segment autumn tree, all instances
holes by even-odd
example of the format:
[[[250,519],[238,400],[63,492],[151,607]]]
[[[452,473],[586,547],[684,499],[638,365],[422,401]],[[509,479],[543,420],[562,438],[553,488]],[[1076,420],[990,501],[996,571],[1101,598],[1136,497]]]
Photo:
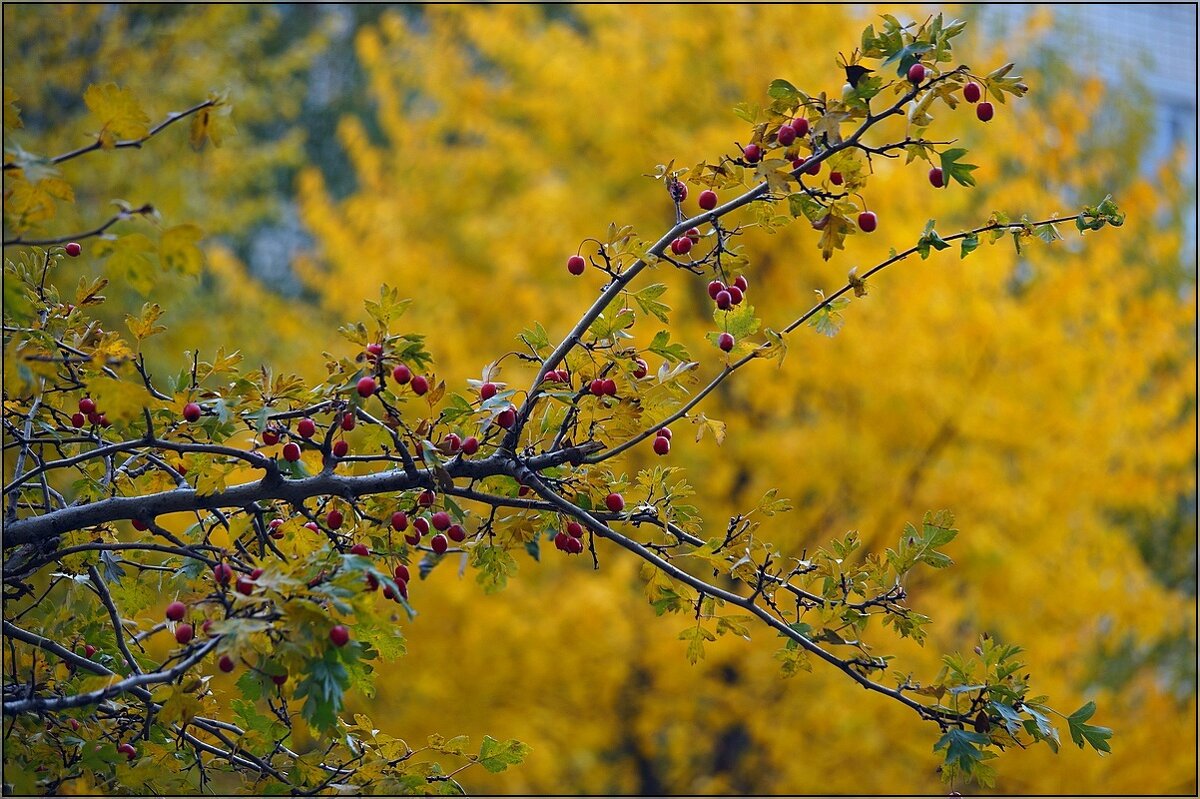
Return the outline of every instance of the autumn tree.
[[[400,322],[412,288],[384,285],[327,355],[324,381],[243,363],[233,349],[200,343],[171,374],[147,368],[142,346],[162,331],[162,307],[152,302],[125,320],[130,337],[106,330],[92,318],[107,279],[84,280],[73,291],[55,277],[76,257],[102,259],[107,273],[152,287],[155,266],[192,273],[200,268],[199,231],[187,224],[111,237],[109,227],[156,209],[121,206],[111,223],[48,239],[34,232],[73,191],[52,168],[100,150],[141,146],[149,159],[173,126],[188,127],[193,148],[219,144],[230,99],[218,94],[154,125],[130,92],[102,83],[84,95],[100,129],[94,144],[48,159],[20,152],[6,159],[5,430],[5,716],[19,736],[7,762],[23,766],[21,790],[56,791],[65,784],[113,790],[193,790],[213,780],[245,790],[322,790],[347,782],[373,792],[458,791],[457,772],[473,764],[498,773],[528,754],[521,742],[434,736],[418,749],[343,708],[344,696],[372,693],[382,664],[403,654],[402,623],[422,608],[420,580],[449,557],[472,569],[487,593],[505,587],[522,557],[583,556],[598,568],[630,554],[656,614],[687,619],[680,637],[693,664],[722,636],[778,635],[777,660],[786,676],[812,668],[813,659],[927,722],[947,780],[992,782],[988,760],[1005,747],[1058,743],[1060,725],[1078,745],[1108,751],[1109,730],[1089,724],[1094,704],[1065,715],[1046,705],[1014,644],[985,633],[944,658],[941,673],[916,676],[889,653],[894,637],[923,643],[932,620],[907,601],[923,570],[951,565],[943,549],[958,535],[950,512],[931,511],[879,551],[864,555],[854,532],[810,552],[781,548],[774,535],[791,504],[776,489],[714,528],[693,505],[687,474],[670,462],[687,439],[727,437],[730,425],[707,417],[704,404],[733,384],[770,380],[757,361],[782,361],[800,332],[835,334],[886,269],[955,253],[964,260],[997,245],[1021,251],[1125,221],[1109,198],[1073,214],[982,215],[975,225],[950,234],[931,221],[895,250],[786,319],[763,319],[752,304],[761,291],[747,234],[781,229],[793,219],[817,232],[816,250],[827,262],[854,240],[887,234],[868,188],[904,161],[906,180],[963,197],[977,181],[965,147],[937,134],[933,110],[972,114],[981,126],[1027,89],[1009,65],[980,73],[959,66],[950,46],[965,26],[938,18],[906,26],[887,16],[839,64],[846,86],[831,96],[776,79],[763,105],[743,104],[737,147],[687,169],[664,163],[650,177],[675,223],[650,238],[616,223],[585,241],[554,268],[600,290],[562,339],[535,322],[458,390],[437,376],[426,337]],[[668,298],[681,277],[699,285],[712,322],[704,350],[676,341]],[[308,177],[311,225],[332,237],[337,217]],[[6,90],[6,128],[20,124],[16,99]],[[130,767],[145,760],[180,764],[161,771]],[[827,343],[807,338],[806,353]]]

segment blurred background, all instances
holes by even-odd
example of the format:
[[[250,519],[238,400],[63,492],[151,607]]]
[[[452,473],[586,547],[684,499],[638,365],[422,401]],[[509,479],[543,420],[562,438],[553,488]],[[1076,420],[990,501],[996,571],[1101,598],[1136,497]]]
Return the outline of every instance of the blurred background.
[[[239,348],[250,362],[320,378],[324,352],[350,352],[335,327],[355,319],[385,280],[414,296],[409,329],[426,334],[441,377],[460,389],[535,319],[558,337],[596,295],[598,280],[567,276],[563,259],[614,221],[655,237],[674,219],[664,190],[643,176],[661,162],[687,166],[729,152],[745,128],[730,111],[737,102],[763,103],[768,82],[781,77],[812,93],[841,89],[836,59],[881,12],[919,21],[938,11],[970,20],[956,55],[980,74],[1013,60],[1032,92],[982,125],[968,109],[936,112],[979,167],[977,189],[932,190],[919,164],[879,163],[867,197],[880,226],[825,264],[807,225],[745,236],[752,299],[767,325],[784,325],[825,291],[914,241],[930,217],[944,234],[984,222],[992,211],[1064,216],[1111,193],[1128,216],[1125,226],[1017,253],[1006,239],[960,262],[955,251],[888,269],[846,313],[846,327],[835,339],[799,332],[781,369],[764,363],[717,393],[704,412],[729,424],[726,444],[678,442],[670,458],[689,469],[704,517],[717,528],[775,486],[797,506],[766,533],[796,553],[855,528],[877,550],[928,509],[952,508],[963,533],[950,549],[956,566],[910,584],[913,607],[935,618],[927,647],[897,646],[897,668],[928,682],[939,669],[938,653],[970,648],[981,631],[1022,644],[1037,685],[1066,713],[1095,698],[1098,723],[1116,730],[1109,758],[1065,746],[1002,755],[998,793],[1192,793],[1196,792],[1196,6],[762,6],[4,5],[4,83],[18,93],[25,127],[4,142],[49,155],[88,143],[91,127],[80,97],[88,84],[113,81],[136,92],[153,121],[228,89],[237,131],[221,148],[192,152],[181,125],[139,150],[97,154],[62,165],[77,194],[44,233],[85,231],[111,215],[110,199],[154,203],[166,223],[202,226],[207,263],[199,279],[163,272],[152,293],[170,329],[146,351],[154,369],[178,371],[184,349]],[[599,572],[582,559],[523,560],[509,589],[486,598],[473,580],[443,568],[413,592],[419,615],[406,629],[409,655],[384,674],[370,716],[411,741],[435,732],[521,738],[534,748],[524,766],[499,775],[471,774],[473,791],[513,793],[914,793],[942,791],[926,725],[829,669],[781,680],[772,635],[712,643],[707,659],[689,668],[675,618],[655,618],[632,559],[603,549]],[[663,272],[678,338],[708,360],[709,304],[701,281]],[[103,311],[114,329],[146,299],[116,280]],[[94,273],[104,262],[86,257],[71,268]]]

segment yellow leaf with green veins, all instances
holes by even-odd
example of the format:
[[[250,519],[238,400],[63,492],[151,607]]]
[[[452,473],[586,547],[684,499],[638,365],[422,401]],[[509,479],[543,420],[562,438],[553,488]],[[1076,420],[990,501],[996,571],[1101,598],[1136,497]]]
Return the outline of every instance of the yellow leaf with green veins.
[[[114,82],[100,85],[90,85],[84,94],[84,102],[101,127],[98,134],[101,145],[104,149],[111,149],[118,139],[137,139],[145,137],[149,131],[149,118],[129,89],[120,89]]]

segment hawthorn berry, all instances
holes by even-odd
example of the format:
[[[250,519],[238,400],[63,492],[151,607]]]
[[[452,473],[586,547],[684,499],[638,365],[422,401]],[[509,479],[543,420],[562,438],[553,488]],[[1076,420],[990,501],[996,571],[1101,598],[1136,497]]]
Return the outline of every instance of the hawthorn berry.
[[[196,422],[202,417],[202,409],[197,403],[189,402],[183,407],[183,417],[189,422]]]
[[[711,299],[716,300],[718,292],[725,290],[725,284],[718,280],[713,280],[708,284],[707,289],[709,295]]]
[[[674,240],[671,245],[672,252],[677,255],[685,255],[691,251],[693,243],[690,237],[685,236]]]
[[[573,255],[567,259],[567,268],[570,274],[577,276],[582,275],[586,267],[586,261],[581,255]]]
[[[131,524],[134,529],[138,531],[145,531],[149,529],[149,525],[144,521],[137,518],[131,519]]]
[[[498,391],[498,389],[496,385],[490,382],[485,382],[480,388],[479,392],[481,400],[487,401],[496,395]]]
[[[924,65],[918,62],[911,65],[907,73],[907,77],[910,82],[918,85],[923,82],[926,76],[926,69]]]
[[[394,576],[396,581],[408,582],[410,579],[410,573],[408,567],[404,564],[398,564],[394,570]]]
[[[471,436],[464,440],[462,447],[462,454],[469,456],[475,454],[478,450],[479,445],[478,438]]]
[[[213,568],[213,575],[215,580],[218,584],[227,585],[232,576],[234,570],[227,564],[222,562],[217,564]]]
[[[785,147],[791,145],[795,140],[797,135],[795,129],[789,124],[785,124],[779,128],[776,136],[776,140],[778,144]]]
[[[386,599],[393,600],[395,597],[395,593],[391,587],[392,586],[385,585],[383,589],[383,595]]]
[[[418,396],[422,396],[428,391],[429,385],[427,378],[419,375],[411,378],[411,386],[414,393]]]
[[[568,535],[574,538],[582,538],[583,534],[583,528],[577,521],[572,521],[567,524],[566,531]]]
[[[980,100],[982,94],[980,85],[972,81],[967,83],[963,89],[963,96],[966,102],[973,104]]]
[[[516,412],[514,408],[510,407],[503,410],[496,417],[496,423],[501,427],[505,429],[509,429],[515,424],[516,418]]]
[[[877,218],[875,213],[870,211],[864,211],[858,215],[858,225],[861,230],[866,233],[873,232],[877,226]]]
[[[248,596],[252,594],[254,589],[254,583],[250,578],[244,577],[239,577],[236,582],[235,589],[238,593]]]
[[[350,548],[349,552],[352,554],[366,557],[370,555],[370,550],[365,544],[357,543]]]
[[[583,545],[581,539],[569,538],[566,544],[566,549],[569,554],[580,554],[583,550]]]
[[[412,378],[412,374],[410,368],[402,364],[396,366],[393,371],[392,375],[395,382],[401,385],[407,384]]]
[[[752,143],[743,147],[743,154],[747,162],[752,163],[756,163],[761,159],[762,153],[760,146]]]
[[[743,299],[743,292],[735,285],[728,287],[727,291],[729,294],[732,305],[739,305]]]
[[[843,176],[840,172],[836,171],[831,171],[829,178],[831,184],[835,186],[841,186],[844,181]]]
[[[673,435],[669,427],[663,427],[657,432],[656,436],[665,438],[669,440],[672,439]]]
[[[688,239],[692,242],[692,244],[698,243],[701,237],[698,228],[693,227],[688,229],[685,234]]]
[[[735,344],[735,338],[730,334],[726,332],[725,333],[721,333],[718,339],[718,345],[720,349],[726,352],[730,352],[733,348]]]
[[[436,497],[433,491],[426,489],[418,497],[418,504],[424,507],[430,507],[434,504]]]
[[[413,533],[409,533],[405,535],[405,541],[410,545],[416,545],[420,542],[421,534],[414,531]]]
[[[415,531],[421,535],[426,535],[429,531],[429,520],[425,517],[419,517],[413,520],[413,526]]]
[[[366,354],[372,358],[377,357],[383,353],[384,349],[383,344],[375,342],[367,344],[365,350]]]
[[[703,190],[698,197],[698,204],[701,209],[706,210],[711,210],[717,206],[718,198],[715,192],[711,190]]]
[[[339,509],[333,509],[328,512],[326,519],[326,523],[329,528],[335,530],[340,528],[344,520],[344,515]]]
[[[99,425],[103,418],[101,414],[95,411],[93,411],[87,414],[87,419],[90,424],[95,425]]]
[[[97,651],[96,647],[90,644],[85,644],[83,648],[85,658],[91,659]]]
[[[274,684],[278,686],[281,686],[287,682],[288,676],[286,673],[282,674],[272,675],[271,679]]]
[[[126,755],[128,761],[135,759],[137,752],[134,746],[127,742],[123,742],[117,748],[117,752]]]
[[[329,635],[331,642],[336,646],[340,647],[344,646],[349,642],[350,636],[349,630],[343,625],[337,625],[331,628]]]
[[[284,447],[282,453],[284,459],[290,462],[295,462],[300,460],[301,456],[301,450],[298,444],[294,442],[288,442]]]
[[[615,380],[611,378],[607,378],[602,381],[603,385],[602,387],[604,393],[610,396],[617,396],[617,388]]]
[[[723,289],[717,293],[716,298],[715,298],[717,307],[722,310],[726,310],[730,308],[733,303],[732,300],[732,293],[727,289]]]
[[[310,418],[307,417],[300,420],[297,425],[297,433],[304,438],[310,438],[316,433],[316,426],[314,421]]]
[[[106,414],[102,413],[99,416],[98,424],[102,427],[106,428],[111,426],[111,422],[107,418]]]
[[[943,169],[939,167],[934,167],[930,169],[928,177],[932,186],[936,188],[941,188],[945,186]]]
[[[391,519],[391,524],[394,530],[402,532],[408,528],[408,518],[406,513],[402,511],[393,512]]]
[[[811,176],[815,176],[819,174],[821,169],[821,162],[817,161],[814,161],[805,168],[805,173]]]
[[[256,580],[264,573],[264,569],[260,567],[255,567],[257,568],[252,569],[249,576],[251,580]]]
[[[640,358],[634,358],[635,368],[632,374],[635,379],[640,379],[645,377],[648,373],[648,365],[644,359]]]
[[[797,136],[803,137],[809,133],[809,123],[807,119],[803,117],[799,117],[792,120],[790,124]]]
[[[560,531],[554,536],[553,540],[555,547],[561,551],[568,551],[568,541],[570,537],[565,533]]]
[[[432,514],[431,521],[433,528],[439,531],[444,531],[448,529],[451,523],[450,515],[444,511],[439,511]]]
[[[447,435],[443,441],[443,445],[450,454],[458,453],[462,446],[462,440],[460,436],[452,432]]]
[[[614,513],[619,513],[624,509],[625,503],[621,494],[613,492],[606,496],[605,503],[607,508]]]
[[[353,412],[348,412],[343,414],[341,419],[340,426],[343,431],[350,431],[354,429],[356,424],[355,416]]]
[[[434,535],[430,542],[431,547],[434,552],[439,555],[443,554],[447,551],[449,543],[445,535],[439,534]]]
[[[448,538],[455,542],[461,542],[465,540],[466,536],[464,528],[458,524],[453,524],[448,528],[447,533]]]
[[[656,436],[653,443],[653,448],[656,454],[663,456],[667,455],[669,453],[671,444],[670,439],[662,436]]]
[[[65,245],[65,251],[68,256],[73,257],[78,257],[81,253],[82,249],[80,244],[76,242],[70,242]]]
[[[89,397],[80,398],[78,405],[79,411],[85,414],[90,414],[96,412],[97,408],[94,400]]]
[[[191,624],[184,623],[177,626],[175,632],[175,638],[178,643],[182,645],[189,643],[192,639],[194,634],[194,630]]]
[[[319,525],[315,522],[310,521],[302,525],[306,528],[314,532],[319,532],[320,530]]]
[[[166,608],[165,615],[168,620],[178,622],[182,620],[186,613],[186,605],[180,601],[172,601]]]
[[[988,122],[994,117],[994,109],[992,103],[988,102],[981,102],[976,107],[976,114],[978,119],[983,122]]]
[[[357,381],[356,388],[358,393],[361,397],[366,398],[371,396],[375,393],[377,386],[375,379],[369,376],[364,376]]]
[[[72,426],[76,428],[82,428],[86,422],[86,418],[84,414],[77,412],[72,415],[71,420]]]
[[[589,387],[590,393],[595,396],[603,396],[604,392],[604,383],[603,379],[597,378],[590,382]]]
[[[332,454],[337,458],[342,458],[347,455],[349,447],[348,442],[343,439],[334,442],[332,446]]]
[[[203,632],[207,635],[211,633],[211,629],[214,623],[214,619],[206,619],[203,623],[201,628]]]
[[[265,445],[274,445],[279,442],[280,438],[278,430],[271,428],[267,428],[262,431],[261,436],[262,440]]]
[[[748,291],[748,279],[743,275],[739,275],[734,281],[732,285],[740,290],[744,294]]]
[[[269,535],[274,539],[281,539],[285,536],[281,528],[284,522],[280,519],[274,519],[269,524]]]

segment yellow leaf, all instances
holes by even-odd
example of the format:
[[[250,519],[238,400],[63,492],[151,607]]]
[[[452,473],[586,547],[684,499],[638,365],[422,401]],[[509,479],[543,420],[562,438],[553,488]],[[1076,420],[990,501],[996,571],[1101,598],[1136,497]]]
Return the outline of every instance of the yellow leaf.
[[[23,127],[23,123],[20,117],[20,111],[16,103],[20,96],[9,86],[3,86],[3,129],[10,129]]]
[[[134,289],[143,295],[147,295],[154,285],[154,265],[151,255],[155,250],[154,243],[145,235],[138,232],[113,239],[103,238],[97,241],[93,249],[94,255],[101,258],[109,257],[108,268],[114,274],[123,275]]]
[[[121,420],[126,421],[133,419],[140,415],[143,407],[154,407],[162,404],[149,394],[143,384],[125,380],[119,380],[107,377],[99,377],[89,382],[87,389],[89,395],[96,402],[97,408],[113,421]]]
[[[131,91],[127,89],[120,89],[114,82],[100,85],[90,85],[84,94],[85,104],[102,126],[98,134],[101,145],[104,149],[111,149],[118,139],[140,139],[148,134],[150,121]]]
[[[34,225],[53,219],[56,214],[56,206],[52,195],[41,185],[41,181],[36,185],[22,179],[15,179],[6,193],[4,204],[5,221],[16,232],[20,232]]]
[[[125,321],[131,332],[139,341],[166,330],[166,326],[155,324],[164,311],[157,303],[144,303],[140,316],[126,315]]]
[[[195,245],[204,235],[200,228],[191,224],[184,224],[167,229],[162,235],[159,248],[160,258],[163,266],[188,275],[195,275],[200,272],[204,262],[203,252]]]
[[[231,120],[231,106],[223,102],[218,102],[217,105],[205,108],[193,115],[190,129],[189,140],[193,150],[202,150],[206,141],[211,141],[214,147],[220,147],[225,137],[236,134],[236,129]]]
[[[61,178],[49,177],[38,181],[37,186],[51,196],[60,199],[70,202],[74,202],[74,194],[72,186]]]

